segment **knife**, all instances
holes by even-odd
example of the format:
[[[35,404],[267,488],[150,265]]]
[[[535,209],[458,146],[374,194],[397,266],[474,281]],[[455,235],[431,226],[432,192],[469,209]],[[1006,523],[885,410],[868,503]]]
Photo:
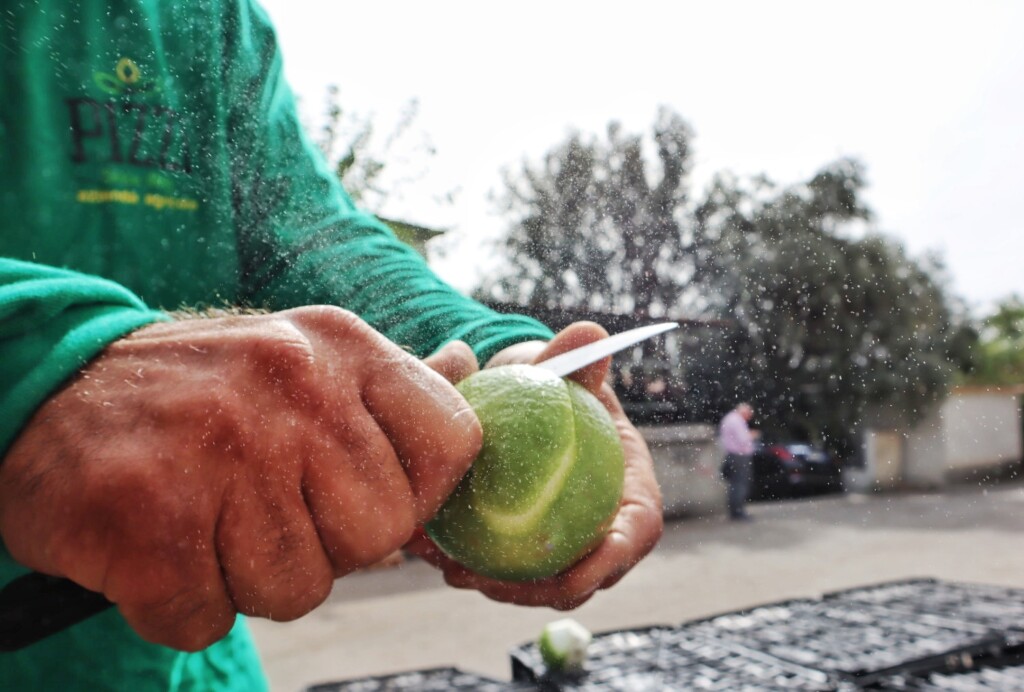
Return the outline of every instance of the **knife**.
[[[0,652],[14,651],[23,648],[101,612],[113,605],[101,594],[88,590],[65,578],[31,572],[9,582],[0,592]],[[665,322],[632,329],[591,343],[536,364],[562,378],[586,366],[652,337],[678,327],[676,322]]]
[[[599,340],[572,350],[536,364],[536,366],[547,370],[560,377],[564,377],[586,366],[652,337],[679,327],[676,322],[663,322],[629,330]]]

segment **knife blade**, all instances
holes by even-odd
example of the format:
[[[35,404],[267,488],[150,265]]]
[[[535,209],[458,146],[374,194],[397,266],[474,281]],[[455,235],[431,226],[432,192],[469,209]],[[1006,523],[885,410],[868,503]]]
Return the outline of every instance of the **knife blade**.
[[[586,366],[652,337],[679,327],[676,322],[664,322],[631,329],[585,345],[536,364],[534,366],[545,369],[560,377],[568,375]]]

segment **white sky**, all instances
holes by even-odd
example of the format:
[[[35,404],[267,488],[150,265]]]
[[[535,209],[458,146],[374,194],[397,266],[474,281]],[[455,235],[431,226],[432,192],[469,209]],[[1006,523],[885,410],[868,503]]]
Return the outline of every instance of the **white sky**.
[[[694,196],[714,172],[728,168],[741,176],[764,172],[780,184],[801,181],[838,156],[853,155],[866,163],[876,228],[903,241],[914,256],[934,250],[943,257],[953,277],[952,291],[976,308],[1024,288],[1024,224],[1020,202],[1024,193],[1024,2],[734,2],[521,0],[513,3],[390,1],[261,0],[278,28],[288,78],[310,116],[319,111],[328,84],[340,87],[342,107],[392,123],[405,103],[417,97],[421,107],[412,132],[427,135],[437,149],[428,176],[389,213],[413,222],[449,227],[459,249],[433,264],[446,279],[465,291],[490,264],[484,242],[505,227],[487,200],[488,192],[501,190],[500,170],[540,156],[563,141],[572,128],[600,134],[611,119],[619,120],[632,132],[648,132],[660,104],[670,105],[695,129]],[[460,191],[455,207],[438,205],[431,198],[456,188]]]

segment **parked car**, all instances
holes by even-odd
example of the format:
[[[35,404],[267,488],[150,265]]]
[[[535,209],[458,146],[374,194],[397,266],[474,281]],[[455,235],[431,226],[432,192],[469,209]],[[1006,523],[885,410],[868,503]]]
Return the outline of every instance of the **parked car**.
[[[804,442],[765,442],[757,444],[753,458],[753,478],[750,499],[767,500],[796,497],[810,494],[842,491],[842,468],[837,458],[820,448]]]

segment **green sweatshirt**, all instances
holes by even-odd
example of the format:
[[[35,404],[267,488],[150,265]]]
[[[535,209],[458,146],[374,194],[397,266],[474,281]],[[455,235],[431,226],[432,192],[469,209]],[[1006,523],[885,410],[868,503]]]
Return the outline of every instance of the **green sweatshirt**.
[[[231,304],[280,309],[305,304],[336,304],[354,311],[391,339],[423,357],[453,338],[469,342],[482,362],[512,342],[552,336],[544,326],[523,317],[498,315],[450,289],[376,219],[356,209],[301,130],[268,17],[248,0],[161,1],[157,0],[9,0],[0,13],[0,454],[4,453],[39,404],[108,343],[178,307]],[[228,637],[202,653],[189,655],[144,643],[111,611],[15,654],[0,654],[0,684],[5,689],[259,690],[265,684],[243,622]],[[0,584],[25,570],[0,551]]]

